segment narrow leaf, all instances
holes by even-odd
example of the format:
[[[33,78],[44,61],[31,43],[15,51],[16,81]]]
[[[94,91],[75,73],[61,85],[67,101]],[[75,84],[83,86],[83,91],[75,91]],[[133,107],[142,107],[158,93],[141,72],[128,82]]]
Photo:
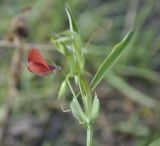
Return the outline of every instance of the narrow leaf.
[[[113,65],[118,59],[122,53],[125,49],[126,47],[129,43],[134,33],[134,31],[129,32],[126,36],[125,36],[123,40],[116,45],[115,46],[111,52],[104,61],[99,68],[94,77],[91,83],[91,89],[94,90],[95,88],[103,78],[105,75],[105,74]]]
[[[72,31],[74,31],[79,34],[80,32],[78,26],[74,17],[70,9],[68,4],[66,4],[65,9],[67,13],[69,21],[70,29]]]

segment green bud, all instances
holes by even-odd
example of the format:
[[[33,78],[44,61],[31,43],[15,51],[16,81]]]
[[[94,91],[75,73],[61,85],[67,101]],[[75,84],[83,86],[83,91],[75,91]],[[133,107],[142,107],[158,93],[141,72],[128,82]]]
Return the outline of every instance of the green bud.
[[[74,116],[81,124],[85,122],[86,117],[77,99],[78,98],[73,98],[72,102],[71,102],[70,106],[72,113]]]
[[[98,97],[96,96],[98,95],[95,95],[92,106],[91,114],[91,118],[94,122],[97,117],[98,117],[100,104],[99,101]]]

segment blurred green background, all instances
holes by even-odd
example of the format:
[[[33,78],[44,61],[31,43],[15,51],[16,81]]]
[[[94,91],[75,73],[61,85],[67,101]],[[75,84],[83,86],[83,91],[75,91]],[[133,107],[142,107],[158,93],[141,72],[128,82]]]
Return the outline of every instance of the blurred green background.
[[[115,44],[120,41],[129,30],[135,29],[136,33],[133,41],[118,62],[106,76],[103,81],[96,90],[101,103],[101,112],[95,126],[94,135],[95,145],[104,146],[146,146],[153,140],[160,137],[160,131],[159,116],[160,110],[159,106],[160,90],[160,18],[160,5],[159,0],[68,0],[69,3],[79,25],[84,47],[82,48],[86,58],[86,66],[89,80],[95,73],[98,67]],[[56,64],[62,66],[63,70],[67,70],[66,59],[60,54],[55,49],[50,43],[50,36],[54,33],[69,29],[67,17],[64,7],[66,0],[1,0],[0,3],[0,89],[0,136],[3,135],[4,123],[8,123],[4,140],[6,146],[78,146],[85,146],[85,131],[74,119],[70,112],[64,113],[61,108],[61,104],[68,110],[72,94],[68,91],[63,99],[57,101],[57,94],[64,77],[59,73],[50,75],[44,78],[39,77],[27,71],[27,54],[30,47],[37,47],[48,61],[54,60]],[[11,72],[10,69],[15,67],[12,61],[15,48],[14,43],[7,41],[13,20],[19,16],[23,16],[22,13],[27,11],[27,15],[24,19],[28,35],[25,39],[23,57],[21,61],[22,69],[18,77],[20,81],[16,95],[11,103],[9,117],[6,118],[8,103],[10,100],[8,96],[10,89]]]

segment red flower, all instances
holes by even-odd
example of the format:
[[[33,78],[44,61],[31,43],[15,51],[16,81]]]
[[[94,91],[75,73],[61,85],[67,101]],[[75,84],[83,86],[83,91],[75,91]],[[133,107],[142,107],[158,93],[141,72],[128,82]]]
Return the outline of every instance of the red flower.
[[[29,71],[34,73],[40,76],[44,76],[49,74],[53,72],[55,72],[60,70],[62,69],[58,66],[51,66],[47,64],[44,58],[43,58],[38,50],[34,48],[33,48],[29,51],[28,56],[28,69]]]

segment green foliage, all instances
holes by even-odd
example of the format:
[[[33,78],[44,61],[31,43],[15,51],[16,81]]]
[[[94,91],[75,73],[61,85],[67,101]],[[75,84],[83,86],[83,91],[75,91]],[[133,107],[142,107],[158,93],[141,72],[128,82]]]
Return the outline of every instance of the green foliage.
[[[69,30],[58,33],[53,33],[66,28],[66,16],[64,12],[64,0],[46,0],[48,1],[40,0],[26,0],[22,1],[18,0],[9,0],[5,1],[3,0],[0,4],[0,8],[1,26],[0,24],[1,40],[6,37],[6,33],[13,18],[20,14],[20,9],[26,5],[33,5],[27,21],[27,25],[29,28],[29,37],[27,40],[28,43],[41,50],[50,60],[55,59],[57,63],[63,66],[63,71],[65,75],[70,77],[61,84],[60,81],[65,79],[58,73],[45,78],[40,78],[26,71],[26,59],[27,49],[24,54],[23,69],[21,80],[20,97],[15,102],[13,109],[13,117],[26,112],[34,113],[36,115],[44,114],[46,109],[51,108],[57,110],[57,106],[52,105],[55,101],[56,97],[63,98],[68,88],[68,82],[73,88],[73,98],[78,94],[78,101],[82,111],[87,115],[86,119],[90,122],[88,119],[88,115],[85,111],[88,107],[86,103],[88,99],[86,95],[90,90],[89,84],[83,81],[85,74],[89,72],[87,75],[87,80],[93,72],[95,72],[105,57],[109,55],[110,49],[127,31],[133,28],[138,28],[138,31],[133,35],[135,36],[134,43],[130,45],[130,49],[124,49],[125,53],[112,69],[112,73],[108,72],[109,68],[104,72],[105,79],[103,83],[107,83],[107,90],[110,94],[111,89],[118,90],[119,96],[125,96],[125,98],[130,98],[129,101],[135,103],[137,108],[131,111],[134,113],[138,112],[141,116],[145,116],[141,113],[144,109],[144,105],[147,110],[158,109],[159,107],[159,102],[158,102],[160,77],[159,76],[159,44],[160,36],[158,33],[159,25],[157,25],[159,21],[157,13],[159,9],[159,6],[154,4],[159,0],[152,1],[148,0],[137,1],[139,0],[131,1],[124,0],[114,1],[98,1],[100,2],[85,0],[70,0],[70,1],[74,15],[72,13],[70,8],[66,5],[66,10],[70,20],[70,27],[73,31]],[[10,79],[10,73],[8,65],[11,59],[13,50],[5,46],[1,42],[1,53],[0,60],[1,64],[0,81],[0,92],[1,116],[3,121],[3,110],[5,113],[5,106],[6,96],[8,92],[8,83]],[[139,126],[130,122],[129,130],[125,130],[125,120],[121,130],[122,134],[126,131],[130,134],[139,133],[133,138],[137,141],[140,139],[146,141],[145,144],[140,144],[137,146],[146,146],[153,138],[153,134],[145,136],[145,130],[135,132],[133,128]],[[92,118],[98,110],[99,101],[95,102],[94,92],[88,96],[92,98],[89,107],[93,108],[90,112]],[[81,96],[80,90],[76,88],[82,85],[81,91],[85,94],[82,103],[79,99]],[[154,121],[151,115],[146,115],[144,121]],[[48,39],[51,34],[51,41],[54,47],[48,46]],[[147,128],[150,129],[157,125],[157,121],[152,125],[147,125]],[[67,58],[64,59],[61,55],[57,54],[57,50]],[[159,128],[153,129],[155,134],[159,132]],[[98,77],[95,87],[100,83],[99,79]],[[83,77],[80,78],[76,77],[83,73]],[[108,95],[104,91],[103,96],[108,97]],[[157,118],[157,113],[152,111]],[[108,114],[113,114],[110,110]],[[129,116],[124,115],[126,119]],[[117,137],[113,137],[114,141]],[[137,5],[133,5],[137,2]],[[83,55],[85,55],[85,61]],[[76,21],[78,21],[78,26]],[[102,99],[107,102],[107,100]]]
[[[74,17],[70,9],[68,4],[67,3],[65,7],[68,17],[70,26],[70,30],[76,32],[77,34],[81,34],[80,33],[78,26]]]
[[[115,46],[112,51],[107,57],[104,61],[100,66],[93,79],[91,83],[91,87],[93,91],[95,88],[105,75],[105,74],[112,66],[118,59],[127,46],[130,42],[132,37],[133,37],[134,31],[129,32],[126,36],[125,36],[123,40],[116,45]]]
[[[92,146],[93,140],[93,130],[92,126],[98,116],[100,107],[100,105],[99,100],[96,94],[93,99],[92,94],[91,88],[93,91],[98,84],[103,78],[105,74],[118,59],[127,46],[131,40],[132,36],[133,38],[134,31],[129,32],[123,40],[116,45],[113,49],[113,50],[107,57],[98,70],[91,83],[91,86],[85,76],[85,72],[86,72],[84,65],[85,59],[82,51],[82,47],[81,38],[78,26],[74,17],[68,5],[66,5],[66,10],[69,21],[70,28],[70,32],[66,31],[70,33],[64,33],[54,34],[51,39],[52,43],[57,47],[59,47],[56,49],[65,56],[69,64],[70,68],[70,72],[68,72],[65,78],[66,78],[66,82],[64,81],[61,86],[59,94],[62,94],[64,89],[64,84],[68,83],[68,85],[73,95],[73,98],[70,104],[70,107],[73,115],[79,122],[81,124],[87,129],[87,146]],[[78,87],[79,91],[79,93],[75,93],[75,92],[70,82],[70,78],[74,78],[75,83]],[[77,97],[81,96],[82,104],[80,104],[77,98]]]
[[[158,139],[157,139],[152,142],[150,142],[152,143],[147,146],[159,146],[160,144],[160,138]]]

